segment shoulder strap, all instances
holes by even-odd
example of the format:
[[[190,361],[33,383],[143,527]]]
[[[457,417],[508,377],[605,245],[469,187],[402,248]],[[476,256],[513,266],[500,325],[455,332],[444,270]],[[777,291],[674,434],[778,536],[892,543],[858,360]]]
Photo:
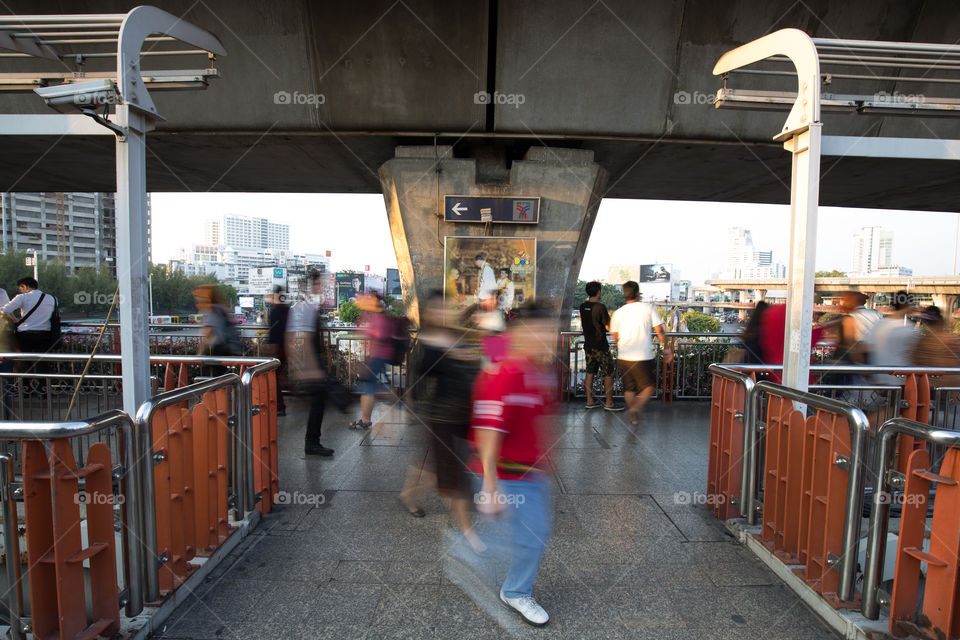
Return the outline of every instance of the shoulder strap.
[[[44,299],[46,295],[45,293],[41,293],[41,295],[37,302],[30,310],[27,314],[23,316],[16,322],[14,326],[18,327],[30,317],[37,309],[40,305]]]

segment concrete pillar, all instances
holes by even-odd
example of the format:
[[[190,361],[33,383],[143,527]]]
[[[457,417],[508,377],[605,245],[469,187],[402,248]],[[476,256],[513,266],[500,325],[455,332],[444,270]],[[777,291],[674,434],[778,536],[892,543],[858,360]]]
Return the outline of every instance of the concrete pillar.
[[[767,290],[763,289],[759,289],[757,290],[756,291],[755,302],[765,301],[764,300],[767,294]]]
[[[514,161],[508,172],[502,160],[496,160],[500,167],[490,166],[487,156],[479,160],[454,158],[450,146],[402,146],[396,148],[395,157],[384,164],[379,171],[407,312],[411,320],[419,325],[419,304],[431,291],[444,289],[444,236],[519,236],[537,238],[535,295],[539,300],[549,299],[558,311],[568,312],[572,308],[574,291],[586,245],[594,223],[607,176],[602,167],[594,162],[593,151],[558,148],[531,147],[521,161]],[[540,198],[540,224],[448,223],[443,221],[444,195],[485,196],[536,196]]]

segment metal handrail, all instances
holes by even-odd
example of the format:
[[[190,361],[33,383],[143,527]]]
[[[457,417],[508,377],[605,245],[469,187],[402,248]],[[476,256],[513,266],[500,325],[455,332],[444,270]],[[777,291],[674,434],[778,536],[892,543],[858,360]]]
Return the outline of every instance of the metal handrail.
[[[253,413],[252,401],[253,397],[252,384],[255,376],[280,368],[280,360],[273,359],[246,369],[241,376],[241,385],[244,392],[241,397],[242,406],[240,413],[241,420],[245,422],[241,431],[241,438],[238,444],[243,447],[245,463],[242,468],[242,482],[238,482],[241,509],[244,513],[253,509],[257,501],[254,491],[254,461],[252,453]]]
[[[840,560],[840,578],[838,592],[839,599],[850,602],[854,597],[856,565],[858,557],[865,479],[865,461],[870,427],[868,419],[861,410],[844,402],[764,381],[756,384],[753,401],[757,403],[762,393],[774,394],[816,408],[845,415],[851,434],[851,455],[845,509],[842,545],[843,549]],[[751,454],[756,458],[755,447]],[[754,481],[755,475],[750,478],[750,482]],[[752,415],[755,422],[756,411]]]
[[[894,439],[901,434],[910,436],[948,447],[960,446],[960,432],[941,429],[901,417],[896,417],[884,422],[877,431],[878,445],[874,454],[874,467],[876,472],[873,482],[872,505],[869,522],[862,597],[862,613],[866,618],[875,620],[879,617],[880,603],[878,591],[882,577],[881,564],[884,563],[890,502],[887,477],[892,466],[894,450]]]
[[[0,421],[0,440],[44,441],[85,436],[110,428],[119,428],[122,437],[123,457],[121,477],[127,480],[124,502],[124,513],[127,526],[124,530],[124,541],[128,595],[125,610],[127,617],[137,616],[143,610],[141,541],[143,532],[140,512],[144,510],[143,503],[139,499],[137,463],[134,457],[137,429],[132,419],[122,410],[111,410],[89,420],[66,422],[13,423]],[[7,572],[14,577],[11,586],[12,593],[7,594],[11,615],[11,629],[16,637],[22,638],[22,628],[14,624],[13,618],[20,615],[23,599],[19,562],[19,543],[16,531],[17,515],[9,485],[9,472],[10,456],[0,454],[0,498],[4,503],[4,537],[7,550]],[[10,603],[10,597],[16,597],[16,603]]]
[[[150,430],[154,416],[162,408],[193,399],[202,397],[206,392],[228,387],[235,387],[235,402],[240,406],[234,407],[242,416],[243,404],[241,389],[241,378],[235,374],[227,374],[209,379],[153,396],[139,407],[136,415],[137,435],[136,449],[139,453],[138,478],[140,495],[142,495],[145,506],[142,510],[141,534],[139,538],[143,547],[142,557],[146,596],[149,602],[159,600],[159,575],[160,563],[157,557],[157,530],[154,485],[154,458],[152,434]],[[240,464],[234,455],[234,469],[235,477]]]
[[[755,476],[755,469],[751,469],[743,462],[751,460],[749,454],[754,445],[755,439],[753,432],[756,426],[754,417],[756,409],[756,404],[753,400],[756,383],[752,378],[720,364],[712,364],[707,368],[713,374],[736,382],[744,386],[744,408],[741,419],[744,431],[741,467],[740,499],[738,508],[741,515],[747,518],[749,524],[754,525],[756,517],[754,503],[754,493],[751,489],[750,479]]]
[[[151,364],[162,364],[166,363],[181,364],[220,365],[234,366],[259,364],[269,359],[258,357],[234,356],[168,355],[151,354],[150,359]],[[91,359],[90,354],[65,353],[34,353],[12,352],[0,352],[0,361],[77,361],[84,362]],[[94,354],[91,358],[95,361],[121,363],[121,354]]]

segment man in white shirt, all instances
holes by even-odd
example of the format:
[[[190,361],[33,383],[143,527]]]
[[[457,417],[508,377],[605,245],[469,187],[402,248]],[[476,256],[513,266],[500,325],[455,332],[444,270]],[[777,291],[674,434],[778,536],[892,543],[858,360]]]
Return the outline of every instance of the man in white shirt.
[[[19,317],[15,318],[17,330],[17,335],[22,351],[33,353],[45,353],[51,348],[51,319],[56,306],[56,302],[53,296],[46,294],[39,290],[37,281],[31,277],[24,277],[17,282],[19,294],[1,308],[3,313],[13,315],[13,311],[20,310]]]
[[[486,262],[482,254],[475,255],[475,264],[479,270],[479,282],[477,290],[477,302],[487,310],[489,311],[495,308],[498,290],[495,273],[491,265]]]
[[[650,333],[654,330],[664,347],[664,363],[672,362],[673,352],[665,340],[664,323],[655,308],[648,304],[639,302],[639,285],[634,281],[628,281],[622,286],[626,304],[614,312],[611,318],[609,331],[618,344],[618,366],[621,371],[624,389],[625,400],[632,424],[636,425],[640,414],[656,390],[656,377],[655,354]]]

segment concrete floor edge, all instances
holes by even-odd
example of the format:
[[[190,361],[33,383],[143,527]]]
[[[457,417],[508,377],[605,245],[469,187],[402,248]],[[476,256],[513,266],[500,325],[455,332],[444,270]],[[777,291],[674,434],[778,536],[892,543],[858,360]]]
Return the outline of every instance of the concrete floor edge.
[[[723,522],[727,529],[743,544],[748,548],[790,588],[802,601],[828,625],[847,640],[872,640],[879,634],[889,634],[886,614],[882,612],[879,620],[869,620],[858,611],[847,611],[835,609],[801,578],[797,575],[758,540],[755,534],[760,532],[759,526],[750,526],[744,520],[733,519]]]
[[[181,604],[200,587],[211,573],[228,558],[229,554],[246,540],[251,533],[256,530],[262,519],[259,509],[246,514],[243,520],[237,522],[237,529],[206,561],[199,565],[181,586],[158,607],[145,606],[143,612],[134,618],[126,619],[121,634],[131,640],[146,640],[158,632]]]

